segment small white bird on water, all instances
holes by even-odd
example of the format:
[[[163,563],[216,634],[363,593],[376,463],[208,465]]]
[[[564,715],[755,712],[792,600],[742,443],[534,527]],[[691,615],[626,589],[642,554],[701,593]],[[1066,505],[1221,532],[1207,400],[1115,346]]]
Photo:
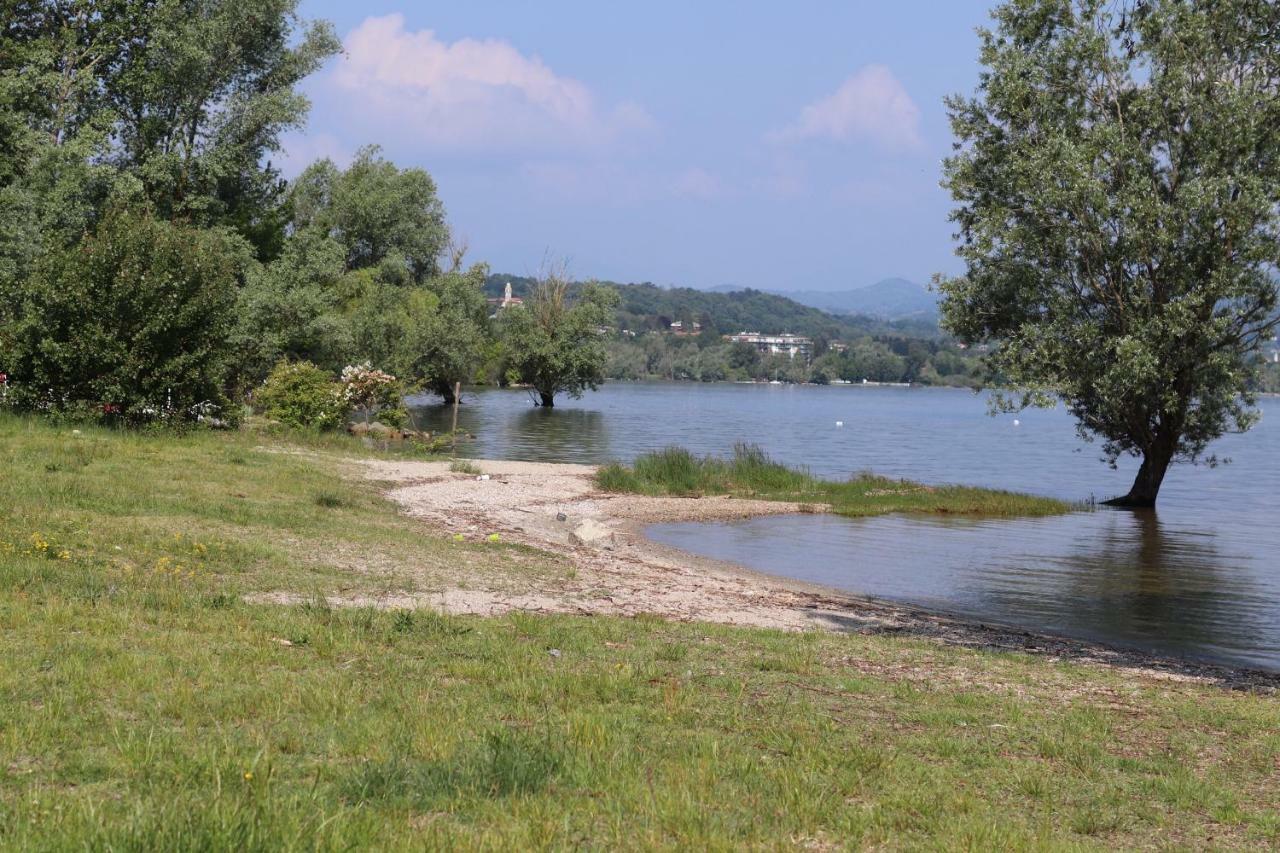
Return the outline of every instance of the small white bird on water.
[[[1013,421],[1013,425],[1016,427],[1020,426],[1020,420],[1015,418]]]
[[[844,422],[842,420],[838,420],[837,422],[836,420],[836,428],[840,428],[844,426]]]

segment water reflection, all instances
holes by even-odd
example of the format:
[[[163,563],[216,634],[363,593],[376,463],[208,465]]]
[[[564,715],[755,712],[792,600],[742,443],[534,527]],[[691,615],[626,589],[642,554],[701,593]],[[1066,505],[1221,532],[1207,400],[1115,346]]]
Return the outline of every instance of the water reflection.
[[[561,408],[531,408],[511,418],[512,430],[509,439],[510,443],[531,442],[549,457],[566,461],[591,462],[608,457],[609,435],[605,416],[597,411]]]
[[[980,611],[1026,624],[1030,620],[1063,633],[1167,653],[1237,660],[1254,656],[1260,642],[1276,651],[1274,642],[1265,642],[1267,602],[1247,571],[1239,570],[1250,558],[1225,552],[1212,535],[1162,524],[1157,512],[1102,511],[1074,526],[1082,535],[1067,552],[1056,555],[1052,537],[1038,543],[1039,553],[993,566],[990,572],[974,579],[984,590],[979,595]],[[995,528],[990,535],[1002,540],[1008,535]]]
[[[1272,587],[1263,585],[1264,571],[1246,554],[1225,551],[1210,534],[1164,525],[1156,514],[1105,510],[1054,518],[1005,521],[894,516],[854,520],[831,516],[778,516],[726,523],[654,525],[648,534],[660,542],[777,574],[1007,624],[1161,653],[1235,662],[1280,669],[1280,607]]]
[[[560,407],[550,409],[530,406],[519,394],[507,393],[500,397],[506,405],[501,409],[481,402],[494,399],[496,395],[465,395],[458,409],[458,428],[476,437],[459,449],[466,455],[477,457],[594,463],[610,457],[611,447],[608,420],[603,412],[582,408]],[[448,432],[452,423],[453,407],[436,403],[432,397],[408,399],[409,409],[417,428],[434,433]]]
[[[413,424],[417,429],[435,434],[448,432],[452,426],[453,407],[439,403],[435,397],[410,397],[406,402]],[[463,398],[458,407],[458,428],[470,434],[476,434],[483,426],[486,420],[483,408]]]

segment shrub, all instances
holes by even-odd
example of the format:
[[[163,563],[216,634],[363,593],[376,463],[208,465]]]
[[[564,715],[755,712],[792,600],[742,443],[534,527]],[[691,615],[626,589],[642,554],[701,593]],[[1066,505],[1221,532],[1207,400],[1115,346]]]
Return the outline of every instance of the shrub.
[[[342,427],[350,410],[339,385],[324,371],[309,362],[294,362],[280,361],[254,396],[266,417],[294,427],[328,430]]]
[[[232,234],[160,221],[146,212],[112,211],[95,231],[73,248],[46,253],[30,276],[18,285],[1,369],[8,373],[8,402],[16,408],[52,412],[84,411],[100,418],[137,423],[164,420],[195,420],[224,412],[229,357],[227,345],[237,288],[249,261],[247,245]]]
[[[380,370],[375,370],[367,361],[363,364],[349,365],[342,369],[342,389],[347,405],[364,413],[366,422],[373,412],[384,407],[400,406],[403,394],[395,377]]]
[[[361,410],[367,423],[374,411],[381,408],[396,408],[400,406],[403,398],[403,391],[395,376],[373,368],[366,362],[360,365],[346,366],[342,372],[342,392],[348,406]]]

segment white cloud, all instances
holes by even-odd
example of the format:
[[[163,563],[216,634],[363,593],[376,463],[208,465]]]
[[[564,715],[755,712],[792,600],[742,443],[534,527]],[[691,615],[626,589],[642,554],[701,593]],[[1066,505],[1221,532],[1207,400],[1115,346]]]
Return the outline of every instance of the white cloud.
[[[778,142],[792,142],[818,138],[825,138],[840,141],[870,140],[886,148],[920,148],[922,144],[920,133],[920,110],[902,85],[887,67],[882,65],[867,65],[846,79],[834,93],[806,106],[793,124],[771,135],[772,140]]]
[[[558,75],[537,56],[526,56],[504,40],[464,38],[450,43],[442,40],[431,30],[407,31],[402,14],[368,18],[346,37],[344,53],[331,79],[343,96],[348,110],[365,121],[383,125],[379,130],[411,134],[415,143],[444,147],[489,148],[593,148],[652,127],[652,120],[641,106],[627,102],[602,109],[586,85],[569,77]]]

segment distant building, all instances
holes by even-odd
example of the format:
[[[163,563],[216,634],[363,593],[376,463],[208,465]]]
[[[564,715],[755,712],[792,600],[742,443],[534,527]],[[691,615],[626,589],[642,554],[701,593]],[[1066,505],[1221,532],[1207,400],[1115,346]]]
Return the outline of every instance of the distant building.
[[[524,304],[521,298],[513,296],[511,283],[507,282],[504,289],[504,295],[500,298],[488,298],[487,302],[489,306],[495,309],[494,314],[506,308]]]
[[[810,338],[785,333],[778,335],[766,335],[756,332],[744,332],[733,335],[725,335],[724,339],[734,343],[741,343],[753,345],[760,352],[766,354],[784,354],[793,359],[799,356],[807,360],[812,353],[812,342]]]
[[[671,333],[678,336],[698,335],[702,330],[702,325],[698,322],[692,322],[688,328],[683,322],[678,320],[671,323],[668,328]]]
[[[846,352],[850,346],[846,343],[837,341],[831,341],[828,345],[828,349],[833,352],[840,353]]]

